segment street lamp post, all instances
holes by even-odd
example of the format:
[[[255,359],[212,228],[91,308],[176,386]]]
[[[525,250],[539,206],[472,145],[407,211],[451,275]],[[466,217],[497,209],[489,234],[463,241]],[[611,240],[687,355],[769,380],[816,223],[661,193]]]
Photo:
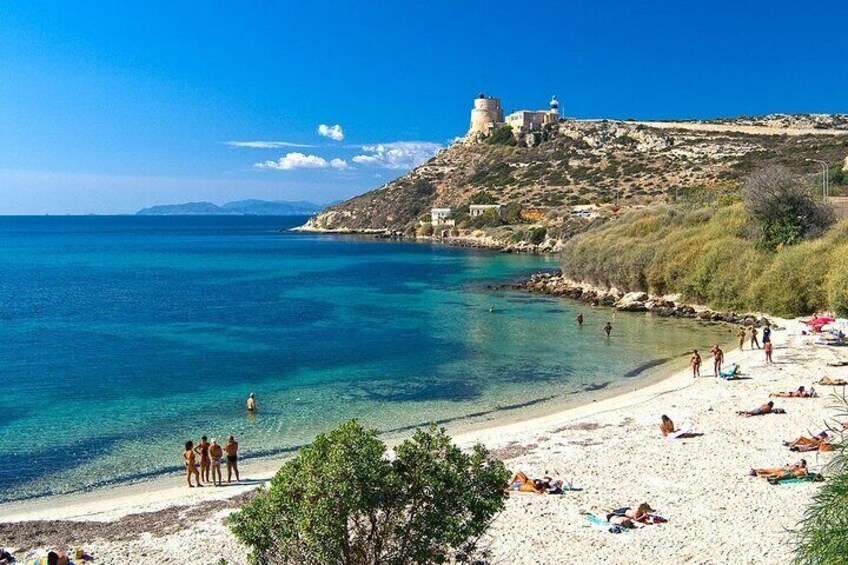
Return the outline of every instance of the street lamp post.
[[[826,200],[829,195],[829,167],[826,161],[815,159],[806,158],[805,161],[818,163],[822,168],[822,189],[823,199]]]

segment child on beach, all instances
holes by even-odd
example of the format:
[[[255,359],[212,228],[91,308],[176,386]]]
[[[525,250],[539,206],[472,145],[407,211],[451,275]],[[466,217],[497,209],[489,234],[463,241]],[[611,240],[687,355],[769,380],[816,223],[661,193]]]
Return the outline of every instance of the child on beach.
[[[770,364],[773,363],[772,355],[773,347],[771,341],[767,341],[769,342],[764,342],[763,347],[765,354],[766,359],[766,363]]]

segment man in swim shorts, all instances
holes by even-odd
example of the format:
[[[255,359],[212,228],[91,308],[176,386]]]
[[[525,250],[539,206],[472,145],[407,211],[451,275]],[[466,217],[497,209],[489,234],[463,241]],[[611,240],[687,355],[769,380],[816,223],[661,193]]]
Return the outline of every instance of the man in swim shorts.
[[[254,393],[251,392],[247,400],[246,405],[248,412],[255,412],[257,409],[257,404],[255,398]]]
[[[223,450],[214,437],[211,441],[208,452],[211,460],[211,470],[212,480],[216,486],[220,486],[222,482],[221,463],[221,459],[223,455]]]
[[[240,480],[238,466],[238,442],[235,440],[233,435],[228,436],[228,442],[224,449],[226,453],[228,478],[228,483],[231,482],[233,472],[235,473],[237,482],[241,481]]]

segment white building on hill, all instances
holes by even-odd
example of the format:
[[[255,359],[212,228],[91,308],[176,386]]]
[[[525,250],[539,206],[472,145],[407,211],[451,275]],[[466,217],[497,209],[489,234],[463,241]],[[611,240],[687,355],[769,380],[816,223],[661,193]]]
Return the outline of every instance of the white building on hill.
[[[524,110],[517,111],[510,114],[505,118],[505,123],[510,126],[515,134],[526,133],[541,130],[545,125],[558,122],[560,117],[559,114],[559,103],[554,95],[549,104],[549,109],[536,111]]]
[[[502,212],[503,206],[499,204],[486,204],[484,205],[470,205],[469,210],[469,214],[472,218],[480,216],[492,209],[498,217],[502,217]]]

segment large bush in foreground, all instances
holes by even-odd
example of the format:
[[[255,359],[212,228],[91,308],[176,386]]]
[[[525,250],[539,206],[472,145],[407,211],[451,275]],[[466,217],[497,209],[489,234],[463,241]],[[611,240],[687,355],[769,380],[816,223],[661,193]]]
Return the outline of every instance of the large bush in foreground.
[[[848,445],[843,441],[834,443],[835,450],[832,459],[825,468],[826,483],[818,490],[810,507],[806,510],[797,539],[796,564],[801,565],[843,565],[848,562]],[[833,432],[842,435],[842,422],[848,418],[848,403],[843,395],[839,400],[841,407],[836,419]]]
[[[468,454],[453,445],[442,429],[432,426],[427,431],[419,430],[395,449],[395,459],[386,458],[386,447],[377,437],[376,430],[366,430],[354,420],[320,436],[279,470],[268,489],[231,517],[231,527],[237,537],[251,549],[251,561],[256,564],[341,565],[388,565],[442,563],[455,554],[471,554],[475,542],[504,504],[504,487],[508,474],[502,462],[491,459],[483,446],[477,445]]]

